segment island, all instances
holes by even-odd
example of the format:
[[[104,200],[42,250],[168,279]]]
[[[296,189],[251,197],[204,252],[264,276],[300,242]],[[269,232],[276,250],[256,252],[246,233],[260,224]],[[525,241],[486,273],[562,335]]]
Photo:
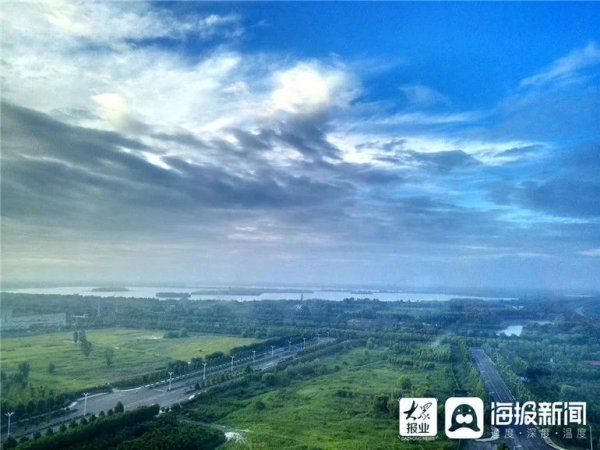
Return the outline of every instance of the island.
[[[128,292],[129,290],[128,288],[124,287],[96,287],[91,289],[91,292]]]

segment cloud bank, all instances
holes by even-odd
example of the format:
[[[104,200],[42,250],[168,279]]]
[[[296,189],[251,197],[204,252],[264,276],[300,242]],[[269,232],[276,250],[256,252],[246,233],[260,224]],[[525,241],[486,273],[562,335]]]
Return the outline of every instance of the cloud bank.
[[[243,50],[252,26],[241,14],[198,10],[188,15],[148,3],[9,3],[3,17],[2,96],[2,278],[11,281],[121,280],[131,282],[283,282],[467,286],[600,287],[591,282],[600,243],[600,187],[597,174],[600,169],[598,69],[600,54],[594,42],[562,56],[519,82],[486,108],[465,109],[455,105],[451,96],[423,82],[398,84],[394,96],[376,103],[368,99],[375,87],[361,63],[336,56],[315,58],[290,53]],[[384,71],[406,69],[382,65]]]

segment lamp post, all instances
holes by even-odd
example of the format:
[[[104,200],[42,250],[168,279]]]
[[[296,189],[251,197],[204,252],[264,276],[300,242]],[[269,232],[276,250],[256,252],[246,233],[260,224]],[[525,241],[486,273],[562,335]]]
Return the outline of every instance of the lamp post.
[[[172,379],[173,372],[168,372],[169,374],[169,380],[168,391],[172,390],[171,389]]]
[[[84,395],[84,411],[83,415],[86,416],[87,412],[87,400],[89,395],[90,394],[86,392],[86,393],[82,394]]]
[[[288,348],[288,352],[291,353],[291,347],[292,341],[290,340],[292,339],[288,340],[288,344],[289,344]]]
[[[303,349],[307,348],[306,347],[306,339],[304,336],[303,341]]]
[[[234,356],[231,356],[231,370],[233,373],[234,365]]]
[[[256,351],[257,350],[253,350],[253,364],[255,363]]]
[[[7,437],[11,437],[10,436],[11,418],[14,413],[15,412],[8,412],[5,414],[8,418],[7,429]]]
[[[203,380],[207,379],[206,378],[206,367],[207,363],[205,361],[203,364]]]
[[[273,358],[274,354],[274,347],[272,344],[271,349],[271,355]]]

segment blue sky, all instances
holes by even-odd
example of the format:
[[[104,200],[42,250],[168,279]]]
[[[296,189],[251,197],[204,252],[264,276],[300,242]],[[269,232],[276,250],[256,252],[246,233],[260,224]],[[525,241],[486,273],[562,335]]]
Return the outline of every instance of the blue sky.
[[[53,4],[10,4],[3,18],[2,225],[2,261],[4,282],[108,282],[370,284],[423,287],[528,288],[567,290],[600,289],[600,118],[600,5],[593,3],[176,3],[77,3],[57,1]]]

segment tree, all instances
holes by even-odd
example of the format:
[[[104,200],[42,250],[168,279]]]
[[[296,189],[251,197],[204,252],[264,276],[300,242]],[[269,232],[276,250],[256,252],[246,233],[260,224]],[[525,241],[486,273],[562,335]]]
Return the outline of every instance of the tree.
[[[48,365],[47,370],[49,374],[54,374],[55,372],[56,367],[54,363],[50,362]]]
[[[16,407],[15,410],[15,414],[17,417],[21,417],[25,415],[26,411],[26,406],[23,402],[19,402]]]
[[[65,432],[67,429],[66,425],[63,423],[62,423],[59,428],[60,433],[61,432]]]
[[[371,404],[371,408],[374,413],[385,412],[389,411],[388,410],[388,397],[385,395],[375,395],[372,400]]]
[[[88,358],[92,351],[92,343],[86,339],[80,338],[80,347],[83,354]]]
[[[18,371],[20,376],[23,383],[27,383],[28,377],[30,370],[30,366],[29,362],[25,361],[21,362],[18,366]]]
[[[369,349],[373,349],[374,347],[374,341],[373,337],[369,337],[367,340],[367,348]]]
[[[38,414],[43,413],[46,409],[47,404],[45,399],[43,398],[41,398],[37,401],[36,406],[36,411]]]
[[[55,433],[54,432],[52,428],[51,426],[50,428],[48,428],[46,432],[46,436],[51,436]]]
[[[120,400],[116,405],[114,409],[115,413],[123,413],[124,411],[124,406]]]
[[[9,436],[4,442],[3,444],[3,448],[7,449],[14,448],[16,447],[18,443],[16,440],[16,439],[11,436]]]
[[[79,335],[78,331],[74,331],[73,334],[73,341],[74,343],[78,343]]]
[[[409,377],[405,376],[403,376],[400,380],[400,386],[403,390],[408,391],[412,388],[412,383]]]
[[[110,367],[112,365],[114,357],[114,352],[113,348],[109,347],[106,347],[104,351],[104,355],[107,368],[108,367]]]
[[[387,403],[388,413],[392,418],[398,419],[399,415],[399,403],[398,401],[393,399],[394,398],[390,398]]]
[[[274,386],[276,382],[275,374],[268,372],[262,375],[262,380],[265,385],[270,386]]]

